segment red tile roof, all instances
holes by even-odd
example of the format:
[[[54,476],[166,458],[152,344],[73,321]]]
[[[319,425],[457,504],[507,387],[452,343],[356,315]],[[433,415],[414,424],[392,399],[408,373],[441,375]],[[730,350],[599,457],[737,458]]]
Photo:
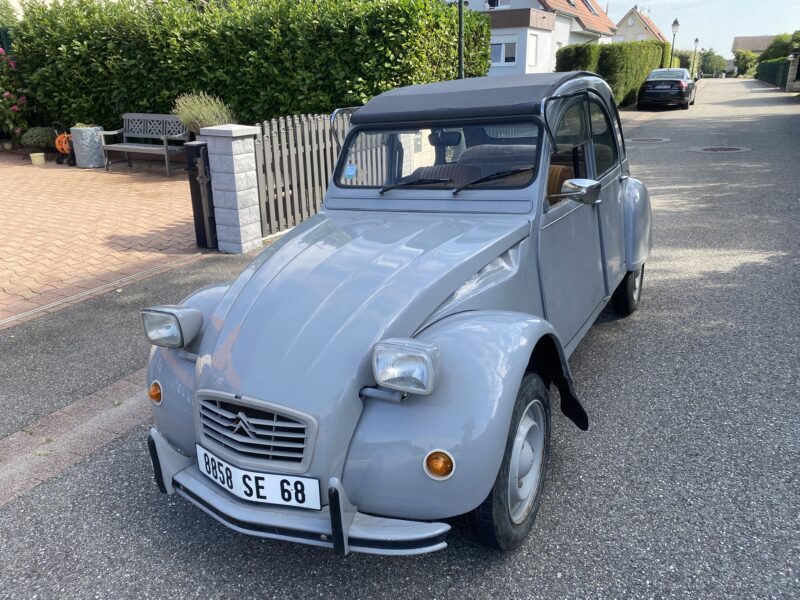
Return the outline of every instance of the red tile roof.
[[[555,11],[575,17],[583,29],[605,35],[613,35],[616,30],[616,26],[595,0],[573,0],[572,4],[569,0],[540,0],[540,4],[547,10]],[[593,14],[585,3],[591,4],[597,14]]]

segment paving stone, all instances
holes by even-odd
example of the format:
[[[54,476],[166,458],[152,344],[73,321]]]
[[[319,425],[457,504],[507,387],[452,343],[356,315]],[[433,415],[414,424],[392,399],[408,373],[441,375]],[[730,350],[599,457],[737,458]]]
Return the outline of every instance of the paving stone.
[[[139,160],[131,171],[126,164],[120,172],[65,168],[52,163],[36,168],[15,155],[0,152],[0,179],[3,183],[3,192],[0,196],[0,287],[0,321],[98,287],[128,275],[139,273],[196,253],[190,198],[185,174],[177,172],[169,178],[148,163]],[[0,329],[23,322],[15,319],[9,323],[0,323]]]

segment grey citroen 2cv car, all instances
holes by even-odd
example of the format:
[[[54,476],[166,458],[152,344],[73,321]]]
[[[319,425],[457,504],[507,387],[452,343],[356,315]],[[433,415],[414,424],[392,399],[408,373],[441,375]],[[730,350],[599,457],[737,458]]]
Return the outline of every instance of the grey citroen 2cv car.
[[[552,385],[559,390],[560,410],[581,429],[588,429],[588,418],[573,387],[568,358],[609,300],[623,314],[634,312],[640,299],[645,264],[651,247],[651,209],[646,186],[630,176],[619,117],[608,85],[594,74],[575,72],[473,79],[412,86],[383,93],[355,111],[320,213],[298,226],[263,251],[235,281],[205,287],[177,305],[144,309],[142,325],[153,348],[147,372],[155,424],[147,441],[160,491],[177,493],[226,526],[242,533],[332,548],[339,553],[417,554],[445,548],[451,517],[467,515],[479,540],[504,551],[520,546],[531,528],[541,501],[550,448]]]

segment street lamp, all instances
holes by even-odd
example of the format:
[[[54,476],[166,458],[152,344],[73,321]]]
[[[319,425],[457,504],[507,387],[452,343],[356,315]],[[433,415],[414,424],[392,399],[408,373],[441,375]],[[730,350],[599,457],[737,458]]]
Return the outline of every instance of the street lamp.
[[[462,80],[465,76],[464,71],[464,7],[469,6],[469,2],[466,0],[455,0],[458,8],[458,78]]]
[[[691,69],[690,73],[694,78],[696,75],[696,70],[695,72],[696,64],[696,58],[697,50],[699,43],[699,38],[695,38],[694,43],[694,51],[692,59]]]
[[[678,31],[679,27],[679,22],[676,17],[672,24],[672,30],[673,36],[671,52],[669,68],[673,67],[672,66],[672,61],[674,53],[675,37]]]

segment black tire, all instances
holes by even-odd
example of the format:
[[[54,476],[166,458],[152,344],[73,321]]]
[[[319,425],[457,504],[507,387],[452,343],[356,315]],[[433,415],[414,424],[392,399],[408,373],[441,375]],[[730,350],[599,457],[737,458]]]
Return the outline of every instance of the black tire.
[[[528,372],[522,380],[513,412],[503,459],[494,486],[483,503],[470,514],[470,521],[476,537],[481,543],[499,550],[508,551],[518,548],[525,540],[533,525],[541,502],[550,450],[550,407],[548,389],[538,374]],[[543,448],[533,452],[532,466],[528,472],[529,475],[538,472],[538,481],[533,479],[530,485],[536,488],[526,501],[517,503],[522,512],[515,519],[512,515],[509,487],[512,457],[523,417],[532,412],[539,414],[545,423],[538,431],[543,438]],[[520,481],[519,488],[524,488]]]
[[[637,104],[637,110],[641,111],[645,109],[646,107],[646,105],[640,101],[638,101]]]
[[[697,96],[693,95],[691,101],[690,100],[690,105],[694,105],[695,103],[696,97]]]
[[[641,299],[641,295],[644,279],[644,264],[636,271],[628,271],[612,296],[612,302],[616,311],[623,316],[627,316],[633,313],[637,309]]]
[[[690,105],[690,104],[687,100],[687,102],[680,105],[680,108],[683,110],[688,110]]]

